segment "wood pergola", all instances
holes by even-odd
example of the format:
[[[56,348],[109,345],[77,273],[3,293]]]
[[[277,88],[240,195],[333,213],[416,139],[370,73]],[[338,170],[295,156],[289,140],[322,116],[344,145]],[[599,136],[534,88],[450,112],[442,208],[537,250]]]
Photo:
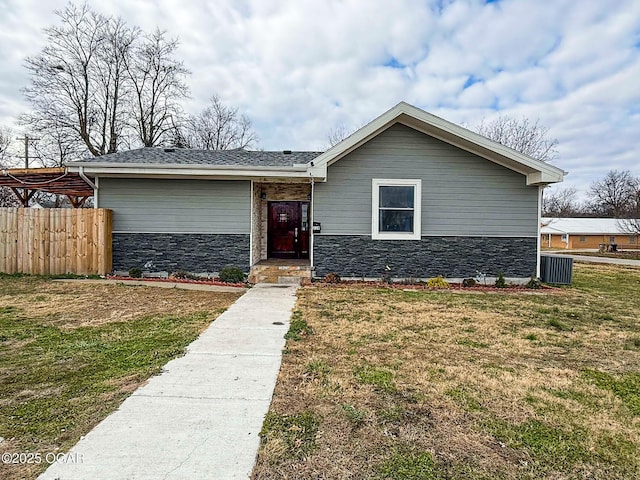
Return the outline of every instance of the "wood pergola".
[[[76,172],[69,172],[65,166],[56,168],[2,169],[0,177],[0,187],[4,186],[10,188],[19,200],[23,207],[28,207],[29,201],[37,191],[67,196],[74,208],[81,208],[88,198],[94,195],[94,189],[93,180]]]

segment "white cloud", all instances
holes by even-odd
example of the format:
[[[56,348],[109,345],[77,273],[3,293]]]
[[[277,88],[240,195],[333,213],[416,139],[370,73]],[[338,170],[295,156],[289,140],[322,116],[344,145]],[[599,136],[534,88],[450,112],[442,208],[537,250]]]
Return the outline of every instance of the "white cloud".
[[[585,190],[590,182],[612,168],[629,168],[640,174],[640,150],[636,138],[640,128],[640,45],[640,2],[631,0],[617,2],[557,0],[551,3],[534,0],[505,0],[489,4],[481,0],[400,0],[392,2],[381,0],[244,0],[192,1],[160,0],[114,0],[110,2],[89,1],[101,13],[118,15],[149,32],[157,26],[180,38],[180,55],[193,74],[189,82],[193,96],[184,106],[197,112],[214,92],[252,118],[266,149],[316,149],[326,146],[326,134],[338,123],[358,127],[402,99],[452,121],[474,126],[482,119],[504,114],[531,117],[550,127],[550,134],[560,140],[558,165],[572,172],[566,183]],[[51,10],[65,8],[65,0],[41,2],[34,0],[0,0],[3,15],[0,19],[0,124],[10,124],[26,107],[19,91],[29,80],[22,65],[24,57],[37,53],[44,44],[42,29],[57,21]]]

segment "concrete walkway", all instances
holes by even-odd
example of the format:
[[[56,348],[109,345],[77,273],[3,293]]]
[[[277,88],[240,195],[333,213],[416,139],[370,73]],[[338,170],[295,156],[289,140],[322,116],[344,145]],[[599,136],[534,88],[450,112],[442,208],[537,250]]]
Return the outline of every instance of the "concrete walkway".
[[[548,254],[556,256],[560,256],[569,257],[573,259],[577,262],[593,263],[610,264],[620,265],[635,266],[640,266],[640,260],[618,258],[600,257],[595,256],[575,255],[571,255],[570,253],[551,251],[549,252],[543,252],[543,254]]]
[[[39,478],[48,480],[97,479],[247,479],[251,473],[259,445],[259,432],[271,400],[279,369],[291,312],[295,302],[296,286],[256,285],[239,299],[188,347],[187,354],[168,363],[161,375],[151,378],[148,383],[137,390],[117,410],[98,425],[71,450],[69,458],[77,463],[55,463]]]

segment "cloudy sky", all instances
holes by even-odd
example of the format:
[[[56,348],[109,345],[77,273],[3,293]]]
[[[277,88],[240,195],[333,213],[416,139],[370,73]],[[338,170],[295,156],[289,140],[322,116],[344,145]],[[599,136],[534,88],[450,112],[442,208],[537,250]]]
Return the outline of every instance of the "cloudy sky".
[[[180,40],[179,55],[193,74],[189,81],[192,96],[185,108],[196,113],[214,92],[227,104],[238,107],[252,119],[264,149],[325,149],[329,130],[339,125],[359,127],[402,100],[456,123],[473,126],[502,114],[536,120],[550,128],[549,136],[559,140],[559,157],[554,164],[570,172],[563,186],[573,186],[582,191],[611,169],[629,169],[640,176],[640,0],[252,0],[88,0],[97,12],[121,17],[148,32],[159,27]],[[0,126],[9,126],[22,134],[14,118],[28,108],[19,90],[29,81],[22,62],[26,56],[36,54],[44,45],[43,29],[57,22],[52,10],[64,8],[65,0],[0,0]]]

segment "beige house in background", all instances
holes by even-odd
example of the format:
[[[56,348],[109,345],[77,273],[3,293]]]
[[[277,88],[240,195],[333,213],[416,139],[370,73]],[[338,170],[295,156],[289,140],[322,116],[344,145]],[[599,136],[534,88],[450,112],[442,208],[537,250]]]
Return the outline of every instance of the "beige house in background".
[[[601,245],[609,245],[616,244],[619,249],[639,249],[638,236],[624,231],[619,219],[605,218],[558,218],[542,217],[541,228],[541,247],[546,248],[569,249],[599,249]]]

